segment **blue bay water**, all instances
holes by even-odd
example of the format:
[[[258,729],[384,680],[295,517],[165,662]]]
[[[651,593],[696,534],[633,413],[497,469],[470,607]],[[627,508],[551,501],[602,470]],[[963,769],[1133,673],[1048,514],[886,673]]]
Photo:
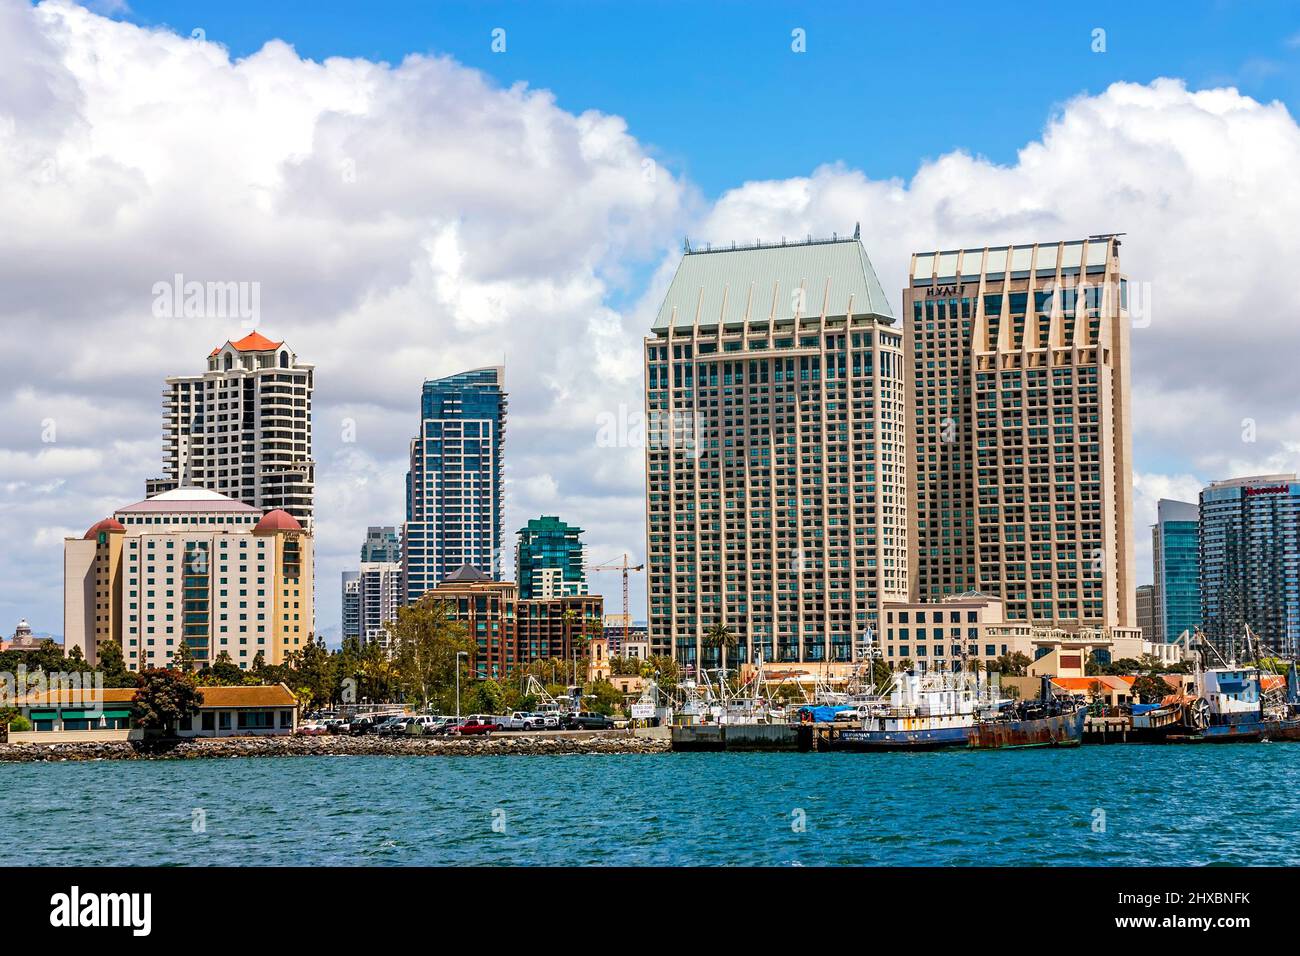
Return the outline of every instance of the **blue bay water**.
[[[1266,745],[1086,747],[1072,751],[900,754],[688,754],[620,756],[344,757],[0,765],[5,823],[0,865],[426,865],[463,864],[565,865],[1286,865],[1298,862],[1294,836],[1300,823],[1300,746]],[[206,831],[193,832],[194,810],[204,811]],[[1104,832],[1094,831],[1103,810]]]

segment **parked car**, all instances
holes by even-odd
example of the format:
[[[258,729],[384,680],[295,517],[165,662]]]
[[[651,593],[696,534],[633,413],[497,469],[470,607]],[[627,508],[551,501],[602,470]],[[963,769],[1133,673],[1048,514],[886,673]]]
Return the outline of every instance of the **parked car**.
[[[426,729],[426,733],[434,735],[446,735],[452,732],[462,721],[454,716],[436,717],[434,725]]]
[[[422,735],[432,733],[441,722],[441,718],[433,715],[416,715],[408,718],[403,732],[408,735]]]
[[[300,735],[313,736],[328,734],[328,730],[324,724],[319,721],[312,720],[300,724],[297,732]]]
[[[471,715],[456,726],[452,732],[458,735],[486,735],[502,729],[501,718],[494,715]]]
[[[390,735],[403,733],[407,722],[410,718],[404,715],[388,717],[374,728],[376,733],[382,735]]]
[[[561,721],[561,726],[565,729],[598,730],[613,729],[614,721],[609,717],[592,712],[582,711],[566,715]]]
[[[338,718],[324,720],[324,724],[329,734],[345,734],[349,733],[350,727],[350,723],[344,719]]]
[[[535,725],[540,729],[558,729],[560,726],[560,715],[555,712],[539,712],[541,711],[530,714],[535,720]]]
[[[541,713],[517,711],[507,717],[501,718],[502,730],[538,730],[546,728],[546,719]],[[558,719],[551,724],[558,727]]]

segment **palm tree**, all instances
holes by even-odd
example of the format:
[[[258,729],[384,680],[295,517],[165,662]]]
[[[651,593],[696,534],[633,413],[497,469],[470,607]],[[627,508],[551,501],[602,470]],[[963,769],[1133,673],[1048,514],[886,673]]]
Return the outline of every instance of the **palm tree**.
[[[566,608],[560,616],[564,626],[565,642],[570,647],[573,660],[573,682],[577,684],[577,648],[572,638],[572,626],[581,619],[579,612],[573,608]]]
[[[718,621],[711,626],[705,636],[704,641],[705,646],[720,648],[722,668],[725,672],[727,659],[727,651],[735,649],[738,645],[738,638],[727,626],[724,621]]]

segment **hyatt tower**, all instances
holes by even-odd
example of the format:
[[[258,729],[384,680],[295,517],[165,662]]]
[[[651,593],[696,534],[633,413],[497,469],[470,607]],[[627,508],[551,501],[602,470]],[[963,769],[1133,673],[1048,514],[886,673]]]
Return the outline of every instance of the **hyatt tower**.
[[[1120,272],[1117,237],[1103,236],[1081,241],[915,253],[903,305],[911,373],[908,377],[914,515],[912,573],[921,602],[975,590],[1003,598],[1006,617],[1048,627],[1132,627],[1135,622],[1134,549],[1132,506],[1127,280]]]

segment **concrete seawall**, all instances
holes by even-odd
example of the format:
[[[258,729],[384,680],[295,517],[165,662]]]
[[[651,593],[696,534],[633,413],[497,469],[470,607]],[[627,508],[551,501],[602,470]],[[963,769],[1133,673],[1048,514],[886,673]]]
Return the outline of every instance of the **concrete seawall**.
[[[538,735],[499,734],[483,738],[450,739],[433,737],[307,736],[201,738],[182,741],[121,741],[42,744],[0,744],[0,762],[74,762],[99,760],[182,759],[307,756],[446,756],[624,754],[666,753],[671,749],[668,739],[624,732],[583,733]]]

